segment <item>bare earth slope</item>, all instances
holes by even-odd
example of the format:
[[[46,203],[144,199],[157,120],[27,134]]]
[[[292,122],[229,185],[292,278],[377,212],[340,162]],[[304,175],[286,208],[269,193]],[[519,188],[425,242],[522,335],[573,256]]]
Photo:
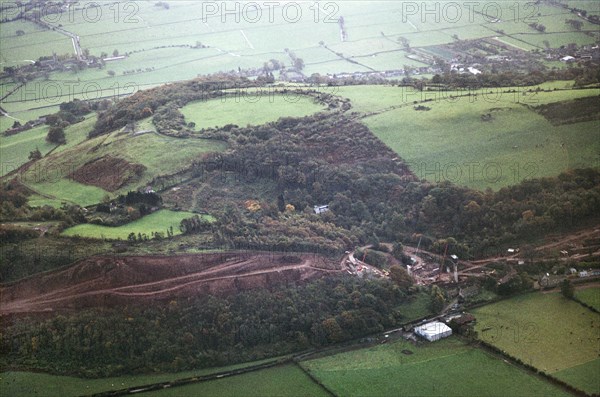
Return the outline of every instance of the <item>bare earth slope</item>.
[[[223,294],[255,288],[268,288],[273,285],[302,281],[339,271],[334,262],[315,254],[295,254],[248,252],[219,253],[171,256],[102,256],[87,258],[65,269],[38,275],[0,287],[0,315],[68,310],[89,307],[140,303],[209,294]]]

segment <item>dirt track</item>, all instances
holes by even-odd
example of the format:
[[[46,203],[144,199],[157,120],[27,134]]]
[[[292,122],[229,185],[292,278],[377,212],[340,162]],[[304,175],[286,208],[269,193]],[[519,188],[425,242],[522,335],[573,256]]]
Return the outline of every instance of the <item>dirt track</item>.
[[[88,258],[65,269],[39,275],[0,287],[0,315],[23,313],[46,312],[102,306],[140,303],[209,294],[224,294],[255,288],[268,288],[274,285],[302,281],[339,271],[338,264],[316,254],[293,254],[245,252],[229,252],[229,253],[165,256],[103,256]]]

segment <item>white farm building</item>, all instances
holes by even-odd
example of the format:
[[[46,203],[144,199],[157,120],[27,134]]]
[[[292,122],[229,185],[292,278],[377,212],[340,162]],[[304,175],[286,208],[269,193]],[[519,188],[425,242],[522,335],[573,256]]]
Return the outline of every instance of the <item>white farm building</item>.
[[[452,333],[452,329],[445,324],[440,322],[432,322],[416,327],[414,330],[415,333],[431,342],[450,336]]]

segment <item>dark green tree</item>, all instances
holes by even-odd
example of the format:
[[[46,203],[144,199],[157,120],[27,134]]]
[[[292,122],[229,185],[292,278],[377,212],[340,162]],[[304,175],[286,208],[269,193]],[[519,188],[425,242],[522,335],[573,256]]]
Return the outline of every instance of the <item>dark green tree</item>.
[[[560,289],[561,287],[561,292],[564,297],[568,299],[572,299],[574,296],[575,289],[570,280],[569,279],[565,279],[561,284]]]
[[[63,128],[54,126],[50,128],[48,133],[46,139],[49,143],[53,143],[59,145],[65,144],[66,142],[65,134]]]

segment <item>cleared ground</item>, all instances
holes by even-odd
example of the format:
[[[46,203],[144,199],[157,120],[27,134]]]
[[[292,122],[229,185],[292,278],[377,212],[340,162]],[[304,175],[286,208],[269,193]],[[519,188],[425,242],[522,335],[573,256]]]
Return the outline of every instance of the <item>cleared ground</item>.
[[[534,293],[520,296],[476,309],[472,312],[477,319],[476,329],[479,337],[540,370],[568,381],[574,386],[589,393],[600,393],[600,386],[597,377],[575,376],[578,372],[577,367],[582,365],[581,372],[587,374],[600,372],[600,346],[598,342],[600,331],[600,315],[599,315],[571,300],[567,300],[559,293],[544,294]]]
[[[469,346],[456,338],[452,337],[447,339],[432,343],[425,342],[421,347],[403,340],[384,345],[338,354],[319,359],[306,361],[302,363],[312,374],[337,395],[350,396],[392,396],[397,395],[424,396],[495,396],[504,395],[527,396],[551,396],[570,395],[556,387],[478,349]],[[476,379],[476,382],[460,381],[469,373],[469,379]]]
[[[104,256],[85,259],[65,269],[36,275],[24,280],[0,287],[0,315],[55,311],[110,305],[131,304],[135,302],[147,304],[155,300],[162,300],[206,294],[222,294],[254,288],[266,288],[273,284],[304,281],[336,270],[338,266],[317,254],[290,254],[243,252],[169,256]]]

